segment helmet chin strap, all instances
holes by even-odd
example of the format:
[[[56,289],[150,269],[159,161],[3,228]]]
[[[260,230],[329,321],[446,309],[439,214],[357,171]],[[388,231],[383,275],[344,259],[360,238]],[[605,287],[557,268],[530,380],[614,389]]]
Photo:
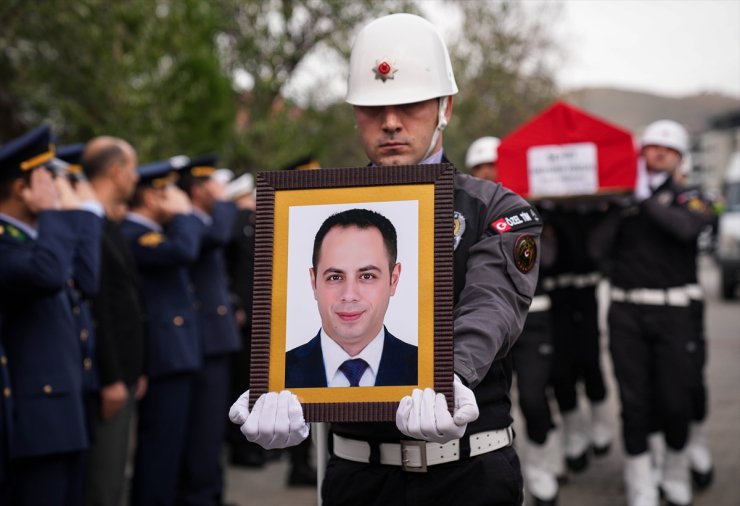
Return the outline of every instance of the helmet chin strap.
[[[420,161],[426,160],[432,153],[437,143],[439,136],[447,125],[446,113],[449,97],[445,96],[438,99],[439,108],[438,111],[438,120],[431,140],[430,145],[425,154]]]

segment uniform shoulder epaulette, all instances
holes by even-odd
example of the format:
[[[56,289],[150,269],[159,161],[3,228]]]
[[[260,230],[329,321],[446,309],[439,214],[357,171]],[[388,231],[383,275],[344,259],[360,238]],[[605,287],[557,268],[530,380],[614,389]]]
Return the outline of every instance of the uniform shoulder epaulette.
[[[165,235],[155,231],[151,231],[146,233],[139,237],[138,241],[139,245],[146,247],[155,247],[162,243],[165,239]]]

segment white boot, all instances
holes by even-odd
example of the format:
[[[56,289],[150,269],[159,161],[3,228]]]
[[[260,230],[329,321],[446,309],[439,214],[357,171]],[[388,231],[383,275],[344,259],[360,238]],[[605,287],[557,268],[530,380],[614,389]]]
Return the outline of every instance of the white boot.
[[[691,473],[694,483],[698,489],[705,489],[711,484],[713,477],[713,464],[708,442],[706,424],[703,420],[702,422],[692,423],[690,427],[689,440],[687,444],[687,449]]]
[[[600,456],[607,454],[609,452],[613,438],[613,432],[611,426],[611,418],[606,400],[591,404],[591,439],[595,455]]]
[[[658,487],[653,481],[651,474],[651,461],[650,456],[647,452],[639,455],[625,457],[624,478],[628,506],[658,506],[659,500]]]
[[[665,441],[662,432],[656,432],[648,435],[648,444],[651,460],[653,480],[657,487],[661,483],[665,457]]]
[[[553,438],[549,437],[545,444],[539,445],[531,441],[527,442],[526,458],[523,473],[526,488],[533,497],[535,506],[555,506],[558,492],[558,483],[556,475],[547,467],[548,457],[548,450],[551,450],[552,444],[548,445],[548,441]]]
[[[578,472],[584,470],[588,465],[588,450],[590,446],[590,438],[588,416],[579,407],[562,415],[564,434],[564,451],[567,465],[570,470]]]
[[[685,506],[691,504],[692,496],[689,467],[689,462],[688,455],[686,450],[677,451],[667,448],[665,454],[665,460],[661,484],[668,506]]]
[[[561,428],[552,428],[548,434],[544,446],[544,465],[558,480],[566,478],[565,459],[563,445],[563,434]]]

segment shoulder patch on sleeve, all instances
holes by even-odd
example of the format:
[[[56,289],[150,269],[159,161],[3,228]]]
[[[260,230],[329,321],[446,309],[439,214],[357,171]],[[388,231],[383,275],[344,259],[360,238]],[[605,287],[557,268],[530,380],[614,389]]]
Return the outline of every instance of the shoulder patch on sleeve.
[[[516,238],[514,245],[513,257],[516,266],[519,271],[525,274],[530,272],[536,264],[537,254],[537,244],[534,236],[527,234],[521,234]]]
[[[539,214],[533,206],[525,206],[513,210],[490,223],[490,229],[495,232],[500,234],[543,224]]]
[[[138,240],[138,244],[145,247],[155,247],[162,243],[165,239],[164,235],[158,232],[154,231],[150,231],[140,236]]]

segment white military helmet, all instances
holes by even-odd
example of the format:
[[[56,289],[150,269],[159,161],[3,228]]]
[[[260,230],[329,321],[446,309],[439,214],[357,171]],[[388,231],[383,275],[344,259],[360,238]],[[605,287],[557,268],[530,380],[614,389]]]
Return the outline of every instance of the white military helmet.
[[[412,14],[401,13],[385,16],[371,22],[360,31],[351,51],[346,102],[358,106],[377,106],[407,104],[452,95],[458,92],[447,48],[437,28],[425,19]]]
[[[667,147],[680,153],[682,157],[686,155],[688,151],[689,145],[688,133],[683,126],[676,122],[671,120],[660,120],[652,123],[645,128],[640,140],[641,148],[650,145]]]
[[[465,163],[466,167],[470,169],[480,164],[487,163],[495,163],[498,157],[497,150],[501,142],[499,138],[490,136],[486,136],[475,140],[469,147],[466,154]]]

